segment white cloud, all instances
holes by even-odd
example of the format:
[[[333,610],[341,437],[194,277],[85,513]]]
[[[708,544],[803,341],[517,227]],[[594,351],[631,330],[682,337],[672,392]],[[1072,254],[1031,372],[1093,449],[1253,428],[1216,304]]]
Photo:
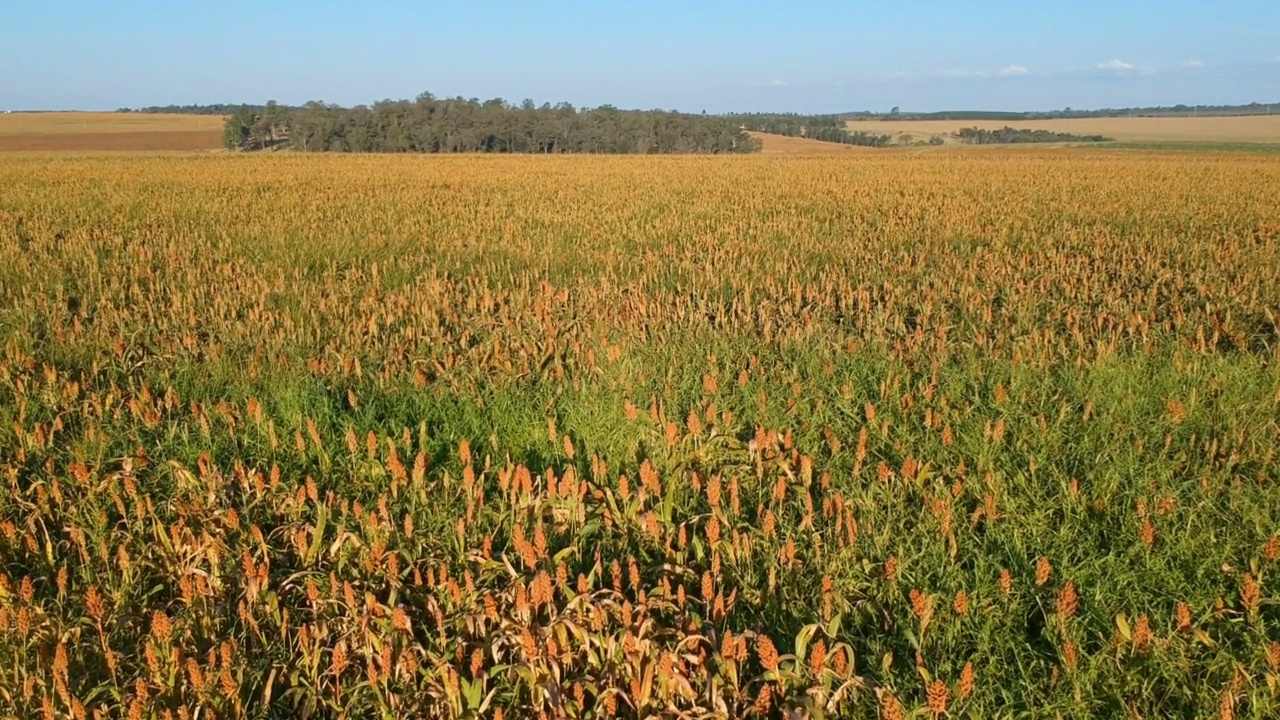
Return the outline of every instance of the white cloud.
[[[1205,65],[1203,61],[1193,59],[1184,62],[1182,66],[1187,69],[1199,69],[1204,67]]]
[[[943,69],[930,71],[926,75],[939,78],[950,78],[954,79],[965,78],[980,78],[987,77],[991,75],[988,71],[982,70],[974,70],[959,68],[947,68]]]
[[[1136,69],[1134,65],[1117,58],[1105,62],[1099,63],[1096,67],[1096,69],[1120,72],[1126,72]]]
[[[906,72],[899,70],[892,71],[888,76],[894,78],[910,78],[918,80],[939,79],[966,80],[974,80],[998,78],[1009,78],[1029,75],[1033,72],[1022,65],[1011,65],[998,69],[973,69],[950,67],[952,68],[929,69],[916,72]]]
[[[1153,76],[1156,74],[1156,70],[1153,66],[1145,65],[1140,68],[1139,73],[1144,76]]]
[[[772,79],[769,84],[773,87],[785,87],[789,84],[785,81],[780,79]]]

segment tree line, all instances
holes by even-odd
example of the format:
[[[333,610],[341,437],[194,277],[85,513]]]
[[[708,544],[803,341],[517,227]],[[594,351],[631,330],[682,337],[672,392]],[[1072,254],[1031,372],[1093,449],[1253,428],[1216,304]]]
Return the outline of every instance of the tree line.
[[[1178,105],[1119,108],[1075,109],[1068,107],[1062,109],[1024,112],[979,110],[955,110],[921,113],[902,112],[898,107],[887,113],[860,111],[826,115],[807,116],[815,119],[856,120],[949,120],[970,121],[983,120],[1008,121],[1076,118],[1104,118],[1130,116],[1143,117],[1215,116],[1263,115],[1280,114],[1280,102],[1268,103],[1251,102],[1247,104],[1225,105]],[[266,105],[214,103],[210,104],[167,105],[117,109],[121,113],[149,113],[215,115],[226,116],[245,106],[255,113],[263,113]],[[745,113],[730,116],[743,118],[784,117],[801,117],[794,115],[772,115]],[[290,110],[299,110],[302,106],[284,106]]]
[[[844,119],[835,115],[765,114],[740,114],[730,116],[739,122],[740,126],[748,130],[795,137],[800,137],[829,142],[868,147],[885,147],[891,142],[891,136],[860,131],[850,132]]]
[[[1009,144],[1059,142],[1104,142],[1113,140],[1113,138],[1101,135],[1084,135],[1036,129],[1015,128],[1006,126],[1000,129],[990,130],[974,127],[963,128],[958,131],[958,137],[963,142],[971,144]]]
[[[241,109],[246,109],[256,114],[260,114],[266,111],[267,105],[262,105],[227,103],[215,103],[211,104],[200,104],[153,106],[138,108],[120,108],[116,112],[121,113],[166,114],[209,115],[229,116]],[[299,108],[288,106],[280,106],[290,110]]]
[[[531,153],[553,154],[566,153],[750,153],[759,149],[742,127],[728,117],[663,111],[621,110],[610,105],[581,109],[567,103],[535,105],[530,99],[517,106],[500,99],[438,98],[427,92],[412,100],[390,100],[349,108],[314,101],[296,109],[271,102],[258,108],[237,107],[226,121],[225,146],[236,149],[260,149],[279,145],[306,152]]]
[[[1224,105],[1178,105],[1118,108],[1076,109],[1069,107],[1056,110],[1017,112],[1004,111],[956,110],[922,113],[903,112],[896,108],[887,113],[876,113],[869,111],[844,113],[838,117],[851,120],[951,120],[970,121],[983,120],[1008,121],[1083,118],[1146,117],[1226,116],[1269,115],[1274,110],[1280,114],[1280,103],[1263,103],[1253,102],[1248,104]]]

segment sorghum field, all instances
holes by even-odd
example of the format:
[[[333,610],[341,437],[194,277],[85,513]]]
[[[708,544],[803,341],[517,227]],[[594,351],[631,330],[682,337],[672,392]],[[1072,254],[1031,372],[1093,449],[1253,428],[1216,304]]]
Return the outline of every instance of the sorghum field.
[[[779,157],[8,156],[0,168],[0,716],[169,718],[1038,717],[1277,717],[1280,692],[1280,163],[1264,155],[1001,150]]]

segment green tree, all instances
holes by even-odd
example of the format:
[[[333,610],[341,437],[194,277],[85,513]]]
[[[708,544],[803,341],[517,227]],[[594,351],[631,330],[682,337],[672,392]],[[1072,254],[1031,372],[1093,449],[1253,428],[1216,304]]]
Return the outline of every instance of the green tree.
[[[251,132],[250,143],[258,148],[273,144],[288,132],[289,115],[287,110],[272,99],[256,117]]]
[[[256,118],[250,109],[242,106],[227,118],[224,127],[224,146],[229,149],[243,149],[250,139]]]

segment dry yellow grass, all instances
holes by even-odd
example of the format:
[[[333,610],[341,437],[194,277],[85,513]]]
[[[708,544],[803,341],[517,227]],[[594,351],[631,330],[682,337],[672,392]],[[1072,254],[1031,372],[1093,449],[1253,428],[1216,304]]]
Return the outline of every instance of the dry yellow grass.
[[[219,116],[164,114],[58,112],[54,113],[19,113],[0,115],[0,151],[171,151],[216,149],[220,146],[223,118]]]
[[[774,134],[757,132],[749,132],[750,137],[762,141],[762,153],[768,155],[794,155],[866,153],[869,148]]]
[[[909,135],[912,141],[919,139],[928,140],[931,136],[952,134],[965,127],[996,129],[1006,126],[1085,135],[1100,134],[1130,142],[1252,142],[1259,143],[1280,142],[1280,115],[1239,117],[1119,118],[1095,118],[1025,121],[932,120],[924,121],[850,121],[850,130],[892,134],[897,142],[900,135]]]

